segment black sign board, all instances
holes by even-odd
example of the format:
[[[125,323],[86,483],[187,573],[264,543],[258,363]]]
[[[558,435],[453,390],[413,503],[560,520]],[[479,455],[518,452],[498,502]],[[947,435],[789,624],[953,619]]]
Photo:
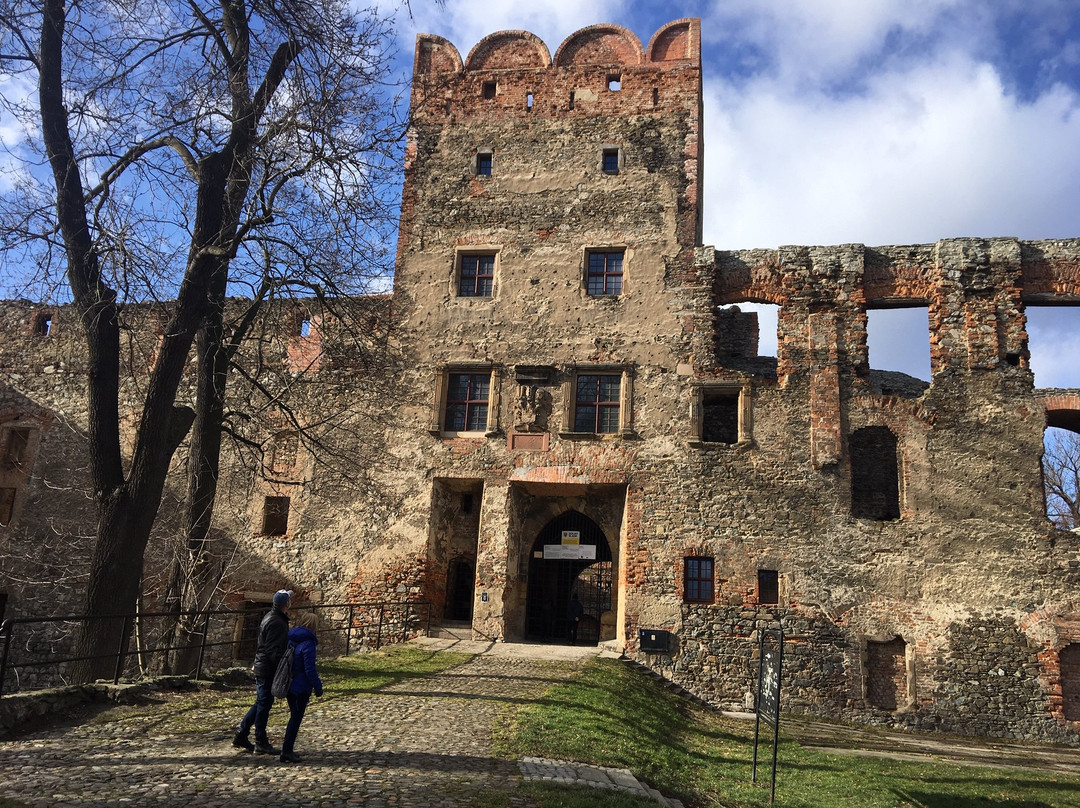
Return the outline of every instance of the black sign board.
[[[770,629],[759,632],[759,666],[752,775],[752,781],[756,783],[757,758],[760,726],[763,721],[773,728],[771,787],[770,801],[775,801],[775,788],[780,706],[780,691],[783,651],[783,629]]]

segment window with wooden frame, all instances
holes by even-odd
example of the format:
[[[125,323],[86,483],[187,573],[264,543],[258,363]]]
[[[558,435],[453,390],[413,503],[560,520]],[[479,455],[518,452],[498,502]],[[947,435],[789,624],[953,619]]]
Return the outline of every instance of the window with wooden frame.
[[[620,432],[621,388],[621,374],[609,373],[580,373],[576,376],[574,406],[574,431],[580,433],[612,434]]]
[[[460,297],[492,297],[494,284],[496,253],[463,253],[458,255],[458,275],[457,292]]]
[[[290,496],[265,496],[263,505],[261,534],[281,537],[287,533],[290,506]]]
[[[436,435],[467,433],[489,434],[497,430],[498,399],[497,394],[499,374],[497,369],[489,367],[466,367],[445,368],[439,373],[436,390],[435,412],[430,431]]]
[[[714,560],[708,557],[690,556],[684,558],[684,582],[683,590],[685,603],[714,603]]]
[[[589,250],[586,255],[586,288],[589,296],[618,296],[622,294],[623,280],[624,250]]]

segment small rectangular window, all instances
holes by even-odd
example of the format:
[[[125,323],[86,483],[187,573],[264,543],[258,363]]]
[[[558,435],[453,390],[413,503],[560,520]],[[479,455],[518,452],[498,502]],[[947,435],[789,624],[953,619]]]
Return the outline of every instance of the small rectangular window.
[[[17,489],[13,488],[0,488],[0,527],[7,526],[12,520]]]
[[[777,570],[767,569],[760,569],[757,571],[758,583],[758,601],[762,604],[779,604],[779,579]]]
[[[496,82],[483,82],[482,91],[483,98],[487,100],[493,100],[496,96]]]
[[[286,496],[266,496],[264,500],[262,526],[262,534],[267,535],[283,535],[287,533],[290,504],[290,498]]]
[[[491,297],[493,292],[495,254],[462,254],[459,259],[459,271],[458,294],[462,297]]]
[[[617,74],[611,74],[607,76],[606,82],[608,91],[617,92],[621,90],[621,75]]]
[[[444,430],[451,432],[482,432],[487,430],[489,398],[491,375],[488,371],[481,373],[451,373],[448,378],[444,424]]]
[[[684,559],[684,601],[695,603],[712,603],[714,599],[714,563],[712,558],[691,556]]]
[[[609,374],[578,374],[576,381],[574,420],[574,431],[581,433],[614,434],[619,432],[620,422],[621,375]]]
[[[13,427],[5,430],[3,437],[4,441],[2,448],[2,466],[10,468],[23,468],[29,460],[29,448],[31,433],[31,428]]]
[[[534,100],[534,96],[532,92],[528,92],[526,95],[526,109],[530,112],[533,108]]]
[[[702,419],[701,440],[705,442],[734,444],[739,442],[739,391],[707,391],[702,392]]]
[[[619,149],[614,148],[604,149],[602,153],[602,171],[607,174],[618,174],[620,168]]]
[[[610,252],[588,252],[587,288],[588,294],[592,296],[619,296],[622,292],[623,270],[623,251],[614,251]]]
[[[52,314],[45,312],[41,312],[35,316],[33,328],[34,334],[38,336],[46,337],[51,335],[52,323]]]
[[[488,152],[479,152],[476,157],[476,168],[475,173],[479,176],[490,176],[492,173],[492,153]]]

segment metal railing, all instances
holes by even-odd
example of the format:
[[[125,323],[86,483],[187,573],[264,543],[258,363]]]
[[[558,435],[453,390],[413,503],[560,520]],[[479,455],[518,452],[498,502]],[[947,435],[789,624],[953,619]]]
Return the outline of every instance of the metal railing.
[[[0,695],[4,694],[9,672],[19,681],[21,672],[53,669],[42,678],[66,684],[65,667],[76,662],[113,659],[113,684],[126,677],[137,678],[167,671],[170,653],[181,652],[198,653],[193,671],[183,675],[199,679],[209,658],[227,662],[250,661],[251,656],[243,653],[245,645],[254,650],[254,638],[243,636],[242,626],[245,618],[261,618],[267,609],[224,609],[130,613],[104,616],[78,615],[5,619],[0,626]],[[411,637],[429,633],[432,608],[428,601],[381,601],[326,604],[296,604],[292,611],[316,611],[320,616],[319,643],[329,651],[349,655],[356,646],[379,649],[385,644],[407,641]],[[76,655],[71,651],[77,627],[90,621],[123,621],[120,646],[89,655]],[[174,643],[180,621],[184,621],[186,637],[194,641]]]

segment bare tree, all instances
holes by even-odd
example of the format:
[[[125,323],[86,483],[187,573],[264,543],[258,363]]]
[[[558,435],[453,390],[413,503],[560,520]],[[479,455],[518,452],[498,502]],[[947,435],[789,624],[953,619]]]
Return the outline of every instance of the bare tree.
[[[0,3],[0,69],[17,78],[33,77],[38,95],[23,102],[5,95],[5,106],[25,123],[27,139],[17,152],[22,167],[3,201],[3,242],[25,266],[36,265],[43,290],[63,276],[85,331],[87,348],[90,470],[98,516],[87,594],[87,614],[96,618],[131,611],[137,601],[146,547],[173,456],[195,421],[188,538],[196,542],[211,511],[228,360],[257,316],[257,304],[232,335],[225,330],[226,295],[242,294],[258,303],[298,294],[323,299],[362,292],[385,271],[386,194],[392,173],[384,169],[399,135],[384,92],[386,26],[373,16],[358,15],[342,0],[238,0],[167,2],[124,0],[5,0]],[[152,371],[140,395],[138,425],[129,463],[125,463],[120,425],[128,382],[122,378],[121,337],[126,305],[162,300],[164,326]],[[90,619],[75,649],[86,654],[127,641],[120,620]],[[199,362],[194,408],[177,399],[194,342]],[[75,675],[85,679],[104,674],[111,663],[89,661]]]
[[[1042,464],[1047,516],[1058,527],[1064,530],[1080,527],[1080,434],[1062,429],[1047,429]]]

